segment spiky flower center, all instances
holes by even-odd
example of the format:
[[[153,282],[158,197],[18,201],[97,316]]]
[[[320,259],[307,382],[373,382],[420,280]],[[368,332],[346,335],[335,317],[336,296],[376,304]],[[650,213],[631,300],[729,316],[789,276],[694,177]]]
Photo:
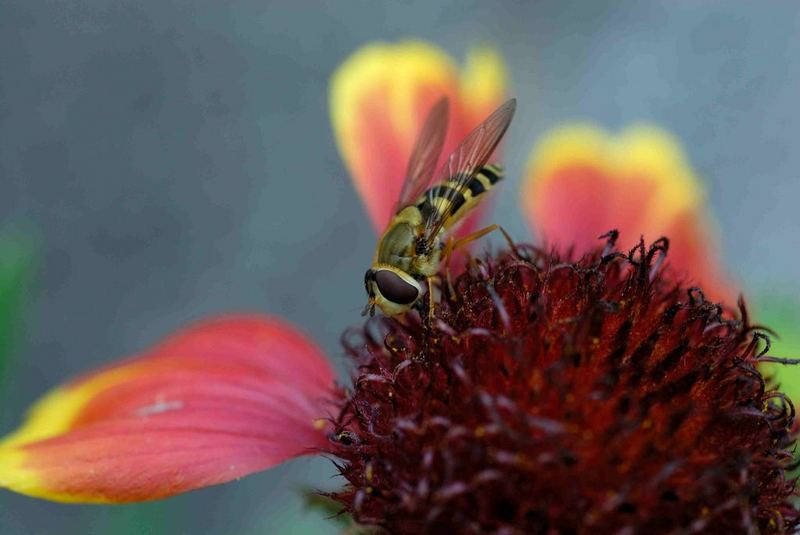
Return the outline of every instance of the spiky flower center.
[[[749,324],[746,309],[726,310],[705,300],[700,290],[683,286],[662,268],[667,240],[623,254],[615,250],[613,233],[606,247],[574,261],[528,246],[471,261],[463,274],[441,284],[434,316],[409,314],[399,320],[373,319],[361,330],[346,334],[343,345],[357,365],[352,390],[343,393],[341,411],[331,438],[330,453],[343,460],[339,468],[348,485],[334,496],[359,522],[397,533],[554,533],[785,532],[798,523],[798,513],[789,500],[794,494],[794,481],[786,476],[792,460],[794,409],[785,397],[771,388],[758,369],[760,334]]]

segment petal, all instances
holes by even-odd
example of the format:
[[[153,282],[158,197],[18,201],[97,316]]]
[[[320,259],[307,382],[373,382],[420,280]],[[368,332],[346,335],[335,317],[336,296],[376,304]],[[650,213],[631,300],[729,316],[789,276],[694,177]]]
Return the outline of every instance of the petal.
[[[616,178],[606,157],[608,145],[605,135],[600,131],[588,125],[574,125],[560,128],[546,135],[536,147],[528,164],[527,179],[523,184],[521,202],[530,222],[549,243],[565,248],[573,245],[579,250],[584,250],[595,245],[597,236],[606,230],[609,218],[607,203],[597,201],[600,197],[604,200],[615,197],[612,193],[618,190]],[[617,217],[615,223],[617,227],[624,225],[621,217]]]
[[[564,249],[571,247],[583,251],[598,246],[597,236],[615,227],[621,234],[620,246],[625,249],[634,246],[642,235],[650,242],[664,235],[670,238],[670,266],[689,280],[705,288],[707,296],[733,304],[737,294],[722,271],[716,246],[717,236],[706,212],[703,189],[687,162],[676,140],[664,131],[648,126],[634,126],[615,138],[591,125],[578,124],[561,127],[546,135],[535,149],[530,160],[521,202],[531,224],[552,245]]]
[[[504,61],[497,49],[489,45],[482,45],[471,49],[468,53],[460,79],[460,91],[464,109],[467,115],[467,123],[472,127],[476,126],[501,105],[506,98],[508,83],[507,69]]]
[[[735,306],[740,290],[731,281],[722,268],[719,251],[717,246],[719,233],[707,215],[697,210],[688,210],[680,214],[676,214],[661,235],[669,236],[670,244],[668,257],[670,268],[688,285],[701,287],[707,299],[716,302],[723,302]]]
[[[615,171],[627,185],[641,187],[640,183],[645,183],[648,190],[652,190],[644,210],[640,210],[639,216],[643,225],[647,223],[653,228],[664,228],[677,215],[689,211],[702,211],[707,210],[703,188],[691,169],[676,139],[665,131],[649,126],[634,126],[622,132],[618,140],[612,142],[612,158],[617,167]]]
[[[337,144],[355,184],[357,190],[368,209],[371,220],[378,231],[383,231],[390,218],[401,188],[408,159],[417,135],[430,108],[443,94],[451,100],[451,124],[459,115],[457,103],[458,85],[456,68],[449,57],[436,47],[419,41],[408,41],[397,44],[375,43],[359,49],[339,67],[332,77],[330,91],[331,116]]]
[[[231,480],[311,452],[325,443],[321,417],[325,416],[325,400],[330,398],[334,374],[321,351],[302,334],[277,319],[258,316],[234,316],[208,320],[179,332],[139,356],[86,375],[49,393],[33,407],[24,426],[0,441],[0,484],[17,492],[56,501],[110,503],[132,502],[160,498]]]
[[[443,150],[443,159],[450,155],[463,139],[503,103],[507,99],[508,77],[505,63],[497,49],[489,45],[480,45],[469,50],[461,73],[459,85],[460,89],[461,108],[464,112],[463,117],[458,117],[451,126],[453,135],[449,135]],[[476,207],[458,227],[454,233],[458,236],[465,236],[478,228],[489,203],[485,201]],[[458,266],[462,265],[461,256],[457,253],[451,265]],[[502,148],[502,143],[494,155]],[[500,160],[495,158],[496,163]]]

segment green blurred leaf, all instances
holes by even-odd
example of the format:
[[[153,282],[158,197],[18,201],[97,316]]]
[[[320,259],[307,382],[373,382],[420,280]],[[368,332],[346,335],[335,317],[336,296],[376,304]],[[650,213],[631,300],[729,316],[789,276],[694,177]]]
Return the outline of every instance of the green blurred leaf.
[[[158,501],[114,506],[101,508],[94,515],[92,522],[92,533],[98,533],[118,535],[163,535],[175,533],[170,521],[176,512],[170,509],[171,505],[170,501]]]
[[[311,511],[315,511],[325,515],[331,521],[342,527],[342,535],[372,535],[376,533],[375,530],[359,525],[353,520],[352,516],[342,511],[342,505],[327,496],[321,494],[317,491],[309,489],[303,489],[302,493],[305,498],[306,508]]]
[[[755,322],[774,330],[778,336],[771,336],[772,346],[769,355],[777,357],[800,359],[800,295],[768,293],[759,298],[755,316]],[[781,386],[781,390],[789,396],[796,406],[800,405],[800,365],[783,365],[772,364],[764,366],[764,370],[773,375]]]
[[[331,498],[311,489],[303,489],[302,491],[305,501],[305,505],[308,510],[318,512],[324,515],[331,520],[343,526],[349,526],[354,524],[350,515],[342,512],[342,506]]]
[[[32,240],[19,235],[1,235],[0,240],[0,379],[5,378],[8,372],[9,359],[19,338],[24,309],[29,299],[30,284],[32,280],[35,248]]]

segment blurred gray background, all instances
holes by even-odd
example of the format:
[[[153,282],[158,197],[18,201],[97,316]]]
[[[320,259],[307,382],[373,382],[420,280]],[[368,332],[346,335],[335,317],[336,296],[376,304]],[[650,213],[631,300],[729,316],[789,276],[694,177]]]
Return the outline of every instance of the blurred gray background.
[[[327,110],[328,76],[345,57],[367,41],[419,37],[434,41],[458,58],[475,42],[494,41],[506,56],[520,109],[505,146],[510,177],[497,195],[494,218],[522,240],[530,233],[518,211],[516,187],[531,146],[539,134],[563,120],[588,119],[613,130],[640,119],[654,121],[681,137],[695,170],[708,181],[710,203],[723,232],[722,250],[730,270],[752,291],[797,292],[800,257],[800,152],[796,148],[800,127],[800,5],[795,1],[672,1],[408,2],[398,3],[346,2],[84,1],[1,0],[0,5],[0,223],[38,234],[42,250],[27,331],[10,387],[2,395],[2,434],[14,428],[24,410],[40,393],[65,378],[141,348],[190,320],[225,311],[254,310],[277,314],[305,328],[341,366],[338,337],[344,327],[359,322],[358,309],[364,303],[362,276],[374,250],[375,237],[334,147]],[[56,505],[0,491],[0,533],[337,533],[320,515],[304,513],[298,491],[305,486],[335,487],[330,464],[323,460],[299,460],[241,481],[152,504],[110,507]]]

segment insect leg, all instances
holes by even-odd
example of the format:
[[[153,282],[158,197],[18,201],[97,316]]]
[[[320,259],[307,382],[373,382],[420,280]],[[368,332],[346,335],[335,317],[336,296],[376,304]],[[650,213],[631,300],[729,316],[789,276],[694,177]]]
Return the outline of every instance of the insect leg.
[[[485,228],[470,234],[458,240],[448,240],[443,252],[447,267],[449,265],[449,261],[453,252],[482,237],[500,228],[496,223]]]
[[[496,230],[499,230],[508,244],[510,249],[514,252],[516,256],[520,256],[514,242],[506,230],[501,225],[494,224],[470,234],[458,240],[449,239],[443,251],[443,255],[448,265],[449,265],[449,259],[453,252],[486,235]]]
[[[434,315],[433,287],[432,277],[427,277],[426,280],[428,288],[428,316],[429,324],[433,325],[432,324],[433,319]]]
[[[450,268],[450,263],[453,253],[460,248],[492,232],[500,227],[495,224],[485,228],[470,234],[458,240],[454,239],[453,237],[449,237],[446,243],[442,253],[444,260],[446,279],[450,295],[456,295],[453,287]]]
[[[498,228],[503,235],[510,248],[514,253],[517,258],[522,259],[522,257],[519,252],[514,241],[512,239],[506,230],[502,226],[498,226]]]
[[[450,260],[454,252],[474,241],[496,230],[500,231],[504,237],[510,248],[518,258],[522,258],[514,242],[506,230],[501,225],[493,224],[457,240],[452,237],[448,238],[442,253],[444,259],[446,279],[450,295],[454,295],[455,293],[451,278],[450,267]]]

